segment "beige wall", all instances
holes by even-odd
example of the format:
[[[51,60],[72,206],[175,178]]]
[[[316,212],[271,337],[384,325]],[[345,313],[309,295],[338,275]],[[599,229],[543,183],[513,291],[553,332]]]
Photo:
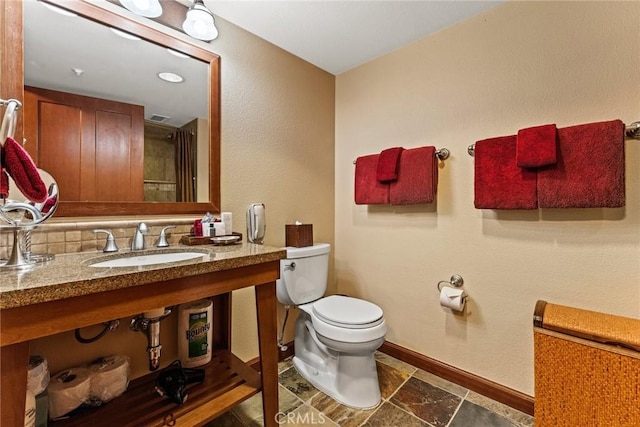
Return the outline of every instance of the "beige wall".
[[[560,127],[619,118],[627,124],[640,119],[640,2],[511,2],[336,77],[336,239],[335,262],[338,291],[364,297],[382,306],[389,326],[388,340],[438,360],[529,394],[533,394],[532,314],[536,299],[634,317],[640,316],[640,140],[626,141],[627,204],[625,209],[579,209],[506,212],[473,209],[473,159],[467,155],[467,146],[478,139],[515,133],[520,128],[554,122]],[[441,167],[437,206],[359,207],[353,201],[354,158],[399,145],[409,148],[424,145],[449,148],[453,154]],[[461,273],[470,299],[465,316],[457,316],[439,306],[436,283]]]
[[[267,221],[265,244],[280,247],[285,245],[285,225],[299,220],[313,225],[314,241],[333,243],[334,229],[334,91],[335,77],[221,19],[216,19],[221,35],[211,45],[222,58],[222,210],[233,212],[237,231],[246,231],[245,211],[251,203],[265,203]],[[239,357],[245,359],[257,356],[257,337],[253,289],[233,293],[233,328],[234,350]],[[291,316],[285,342],[293,339]],[[331,273],[329,291],[335,292],[334,278]]]
[[[285,245],[284,226],[297,220],[313,224],[315,241],[333,243],[334,221],[334,76],[329,74],[221,19],[216,19],[221,37],[207,45],[222,58],[222,210],[233,212],[234,231],[246,233],[245,211],[250,203],[265,202],[267,226],[265,244],[278,247]],[[122,319],[120,330],[91,345],[76,344],[72,332],[35,341],[31,352],[47,356],[53,372],[115,352],[125,353],[132,356],[134,375],[144,374],[146,370],[146,340],[143,334],[128,331],[128,319]],[[240,358],[247,360],[258,356],[254,290],[249,289],[233,293],[233,350]],[[168,364],[178,355],[175,344],[177,317],[173,315],[161,323],[161,341],[163,348],[162,364]],[[85,336],[92,336],[100,330],[99,325],[82,331]],[[336,292],[332,273],[330,291]],[[286,340],[293,339],[290,326]],[[71,228],[75,228],[75,219],[69,219]],[[64,227],[56,224],[56,231]]]

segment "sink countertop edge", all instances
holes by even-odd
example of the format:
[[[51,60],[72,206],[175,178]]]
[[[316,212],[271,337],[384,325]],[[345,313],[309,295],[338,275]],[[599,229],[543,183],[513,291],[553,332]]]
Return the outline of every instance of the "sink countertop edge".
[[[30,305],[136,286],[227,270],[280,260],[286,257],[286,249],[244,243],[233,248],[229,246],[199,247],[193,251],[207,250],[210,260],[188,260],[171,263],[150,265],[138,267],[90,267],[87,262],[93,259],[98,259],[107,254],[93,252],[58,255],[54,261],[46,265],[40,265],[26,272],[9,270],[0,274],[0,310]],[[56,272],[73,267],[73,273],[69,273],[67,277],[56,277]],[[194,247],[181,245],[174,248],[183,251]]]

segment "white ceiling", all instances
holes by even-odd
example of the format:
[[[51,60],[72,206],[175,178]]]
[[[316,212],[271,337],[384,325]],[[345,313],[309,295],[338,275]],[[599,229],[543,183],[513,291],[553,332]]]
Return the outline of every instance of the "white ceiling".
[[[404,1],[325,0],[321,1],[304,0],[286,1],[265,0],[261,1],[236,1],[205,0],[205,4],[216,15],[333,74],[339,74],[373,59],[393,51],[405,45],[499,5],[505,1],[461,1],[457,0],[437,1],[428,0]]]
[[[155,115],[168,116],[162,123],[178,128],[194,118],[207,116],[207,91],[201,91],[209,69],[194,59],[186,60],[172,56],[164,49],[145,42],[134,42],[120,38],[106,28],[78,17],[67,17],[51,11],[35,0],[24,0],[25,48],[25,82],[29,85],[136,104],[144,106],[146,120]],[[502,3],[504,1],[332,1],[288,0],[241,1],[204,0],[218,18],[223,18],[315,65],[333,74],[338,74]],[[164,82],[156,77],[158,71],[174,71],[184,75],[185,81],[177,85]],[[74,74],[72,67],[84,70],[81,75]],[[216,39],[210,44],[215,52]],[[192,0],[178,0],[189,5]],[[107,2],[105,6],[119,7]]]

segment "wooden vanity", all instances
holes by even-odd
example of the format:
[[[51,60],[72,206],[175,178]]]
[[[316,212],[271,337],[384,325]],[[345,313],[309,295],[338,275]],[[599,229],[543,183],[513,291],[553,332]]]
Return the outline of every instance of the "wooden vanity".
[[[286,256],[285,250],[250,244],[242,244],[229,247],[206,247],[207,257],[202,261],[190,261],[142,267],[108,268],[89,267],[92,259],[103,258],[102,254],[86,253],[58,255],[51,264],[39,266],[27,272],[3,271],[0,275],[0,345],[1,373],[0,396],[1,423],[3,427],[18,427],[23,425],[30,340],[111,320],[132,316],[161,306],[172,306],[203,298],[210,298],[213,302],[213,359],[206,367],[205,383],[190,386],[188,400],[180,407],[157,395],[153,387],[158,371],[131,382],[125,394],[98,408],[94,408],[76,417],[49,424],[53,426],[200,426],[227,411],[236,404],[262,391],[265,426],[275,426],[278,407],[278,388],[277,365],[278,360],[275,283],[280,271],[280,260]],[[231,353],[231,291],[248,287],[255,287],[259,340],[260,374]]]

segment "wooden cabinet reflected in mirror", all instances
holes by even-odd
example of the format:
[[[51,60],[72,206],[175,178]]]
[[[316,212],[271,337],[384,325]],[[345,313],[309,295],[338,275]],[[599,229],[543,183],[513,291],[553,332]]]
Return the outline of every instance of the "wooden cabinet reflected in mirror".
[[[39,52],[31,33],[34,27],[32,7],[45,8],[38,2],[24,2],[25,73],[24,114],[23,125],[27,148],[41,168],[50,171],[60,183],[60,204],[56,216],[74,216],[202,213],[206,211],[219,212],[220,190],[220,58],[206,49],[171,36],[155,28],[85,2],[71,2],[63,0],[46,1],[77,13],[80,17],[65,17],[72,20],[73,31],[80,36],[94,30],[82,30],[87,25],[102,27],[108,34],[104,37],[114,37],[109,28],[117,28],[142,38],[132,44],[129,40],[114,41],[125,45],[108,48],[105,42],[95,42],[90,52],[76,53],[66,51],[56,54],[52,44],[42,44],[49,52]],[[159,71],[182,72],[189,83],[197,82],[197,91],[205,96],[202,100],[186,89],[187,85],[170,85],[156,78]],[[191,74],[188,67],[181,70],[173,66],[176,52],[189,60],[204,64],[205,68]],[[124,71],[129,86],[121,90],[108,84]],[[143,54],[136,50],[141,43],[152,44],[159,53]],[[141,62],[159,64],[167,69],[152,72],[139,67]],[[61,65],[46,61],[49,54],[64,56],[69,61]],[[113,60],[107,60],[109,49],[114,49],[118,56]],[[155,93],[157,99],[146,99],[140,92]],[[57,68],[63,68],[68,75],[60,74],[52,78]],[[99,60],[95,69],[88,58],[93,56]],[[39,27],[52,19],[37,19]],[[3,58],[3,75],[7,66]],[[91,78],[102,79],[97,82],[91,83]],[[12,31],[4,27],[5,34]]]
[[[58,182],[60,199],[65,201],[144,202],[143,186],[144,154],[144,110],[142,106],[26,86],[23,107],[25,113],[24,134],[28,142],[27,148],[39,167],[49,172]]]

